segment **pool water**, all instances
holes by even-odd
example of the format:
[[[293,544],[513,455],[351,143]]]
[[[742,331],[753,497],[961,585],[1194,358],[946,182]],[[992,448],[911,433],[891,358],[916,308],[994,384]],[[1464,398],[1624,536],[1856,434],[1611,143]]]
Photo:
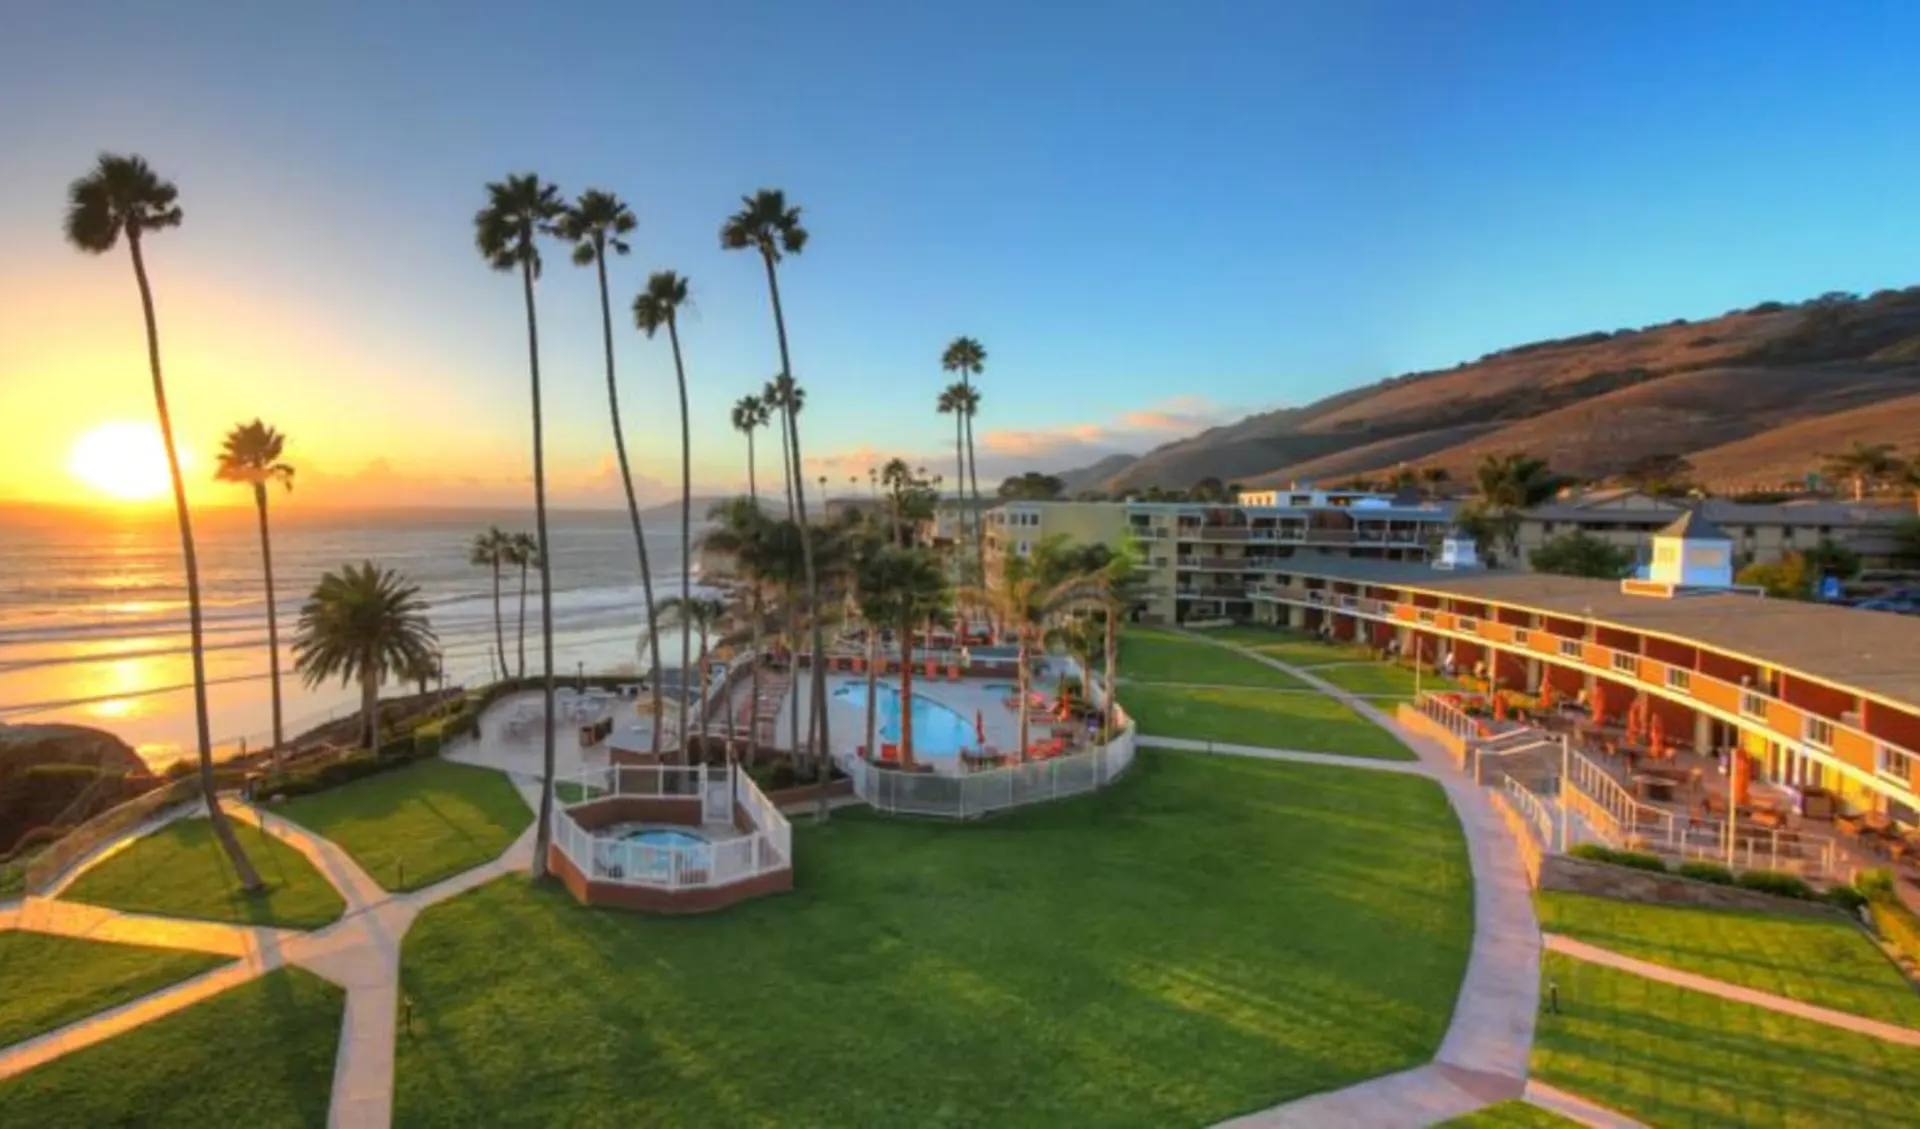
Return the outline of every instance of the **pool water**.
[[[701,836],[684,831],[665,829],[642,829],[621,837],[625,840],[636,842],[646,846],[668,848],[695,848],[709,846],[708,840]]]
[[[956,757],[962,749],[975,747],[979,744],[973,720],[944,704],[916,692],[912,702],[912,717],[915,757]],[[880,740],[891,743],[899,743],[901,714],[899,689],[881,683],[876,725]],[[864,710],[867,700],[865,682],[845,683],[834,691],[834,698]]]

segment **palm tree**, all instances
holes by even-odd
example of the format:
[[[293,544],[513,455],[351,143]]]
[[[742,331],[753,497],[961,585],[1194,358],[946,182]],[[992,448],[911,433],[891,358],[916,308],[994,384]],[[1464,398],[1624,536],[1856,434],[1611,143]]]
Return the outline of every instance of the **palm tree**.
[[[1877,488],[1897,473],[1901,462],[1894,456],[1894,446],[1884,443],[1869,444],[1856,441],[1849,451],[1825,456],[1825,470],[1831,477],[1850,479],[1853,486],[1853,497],[1856,502],[1862,501],[1867,493]]]
[[[968,463],[966,478],[970,485],[973,502],[973,520],[978,580],[984,584],[984,523],[980,520],[978,510],[980,498],[974,449],[972,422],[980,403],[979,391],[971,385],[971,378],[983,374],[987,353],[978,340],[964,336],[953,339],[942,354],[942,370],[959,374],[965,391],[958,408],[964,417]]]
[[[752,659],[750,697],[755,710],[748,740],[748,758],[751,765],[758,740],[758,708],[764,617],[764,597],[772,579],[770,521],[752,499],[737,498],[717,504],[708,512],[713,524],[703,538],[703,545],[716,551],[725,552],[733,558],[735,571],[747,581]]]
[[[731,412],[731,426],[746,437],[748,451],[749,495],[757,504],[758,499],[755,460],[754,432],[759,428],[767,425],[771,417],[771,410],[763,396],[748,395],[737,401]]]
[[[580,266],[592,265],[596,269],[602,327],[604,364],[610,415],[620,474],[637,551],[646,617],[650,624],[656,612],[649,556],[623,434],[617,388],[606,259],[609,252],[622,256],[630,252],[626,237],[638,227],[633,211],[613,193],[589,189],[561,213],[554,226],[556,234],[574,244],[573,261]],[[653,704],[656,721],[661,715],[662,702],[658,673],[660,666],[657,640],[650,634]],[[651,731],[651,752],[659,753],[660,727],[656,722]]]
[[[98,255],[111,251],[124,234],[129,251],[142,307],[155,409],[167,459],[181,544],[189,611],[190,651],[201,787],[213,830],[246,892],[253,893],[264,889],[257,872],[236,839],[217,798],[214,779],[204,654],[203,615],[195,543],[165,390],[154,301],[144,261],[143,235],[179,226],[183,219],[176,186],[158,175],[141,157],[101,154],[92,171],[70,184],[63,231],[68,242],[83,253]]]
[[[1555,494],[1566,480],[1552,471],[1546,461],[1518,452],[1487,456],[1476,470],[1475,475],[1479,496],[1473,509],[1482,515],[1487,527],[1499,534],[1511,556],[1518,553],[1517,539],[1522,511],[1542,503]]]
[[[558,188],[532,174],[518,174],[487,185],[488,204],[475,215],[476,248],[491,268],[503,272],[520,271],[528,333],[537,545],[541,581],[543,656],[543,769],[546,780],[551,784],[555,766],[553,650],[551,573],[545,490],[544,449],[537,320],[533,286],[542,266],[536,238],[549,233],[563,210]],[[531,871],[536,879],[544,877],[551,830],[552,787],[543,788]]]
[[[963,382],[955,382],[942,390],[937,400],[937,411],[941,414],[952,414],[955,420],[956,461],[958,466],[956,482],[962,506],[961,530],[964,537],[968,511],[966,505],[966,474],[967,470],[965,436],[966,421],[972,390]]]
[[[277,767],[284,742],[281,679],[277,627],[277,614],[267,504],[267,484],[277,482],[291,492],[295,470],[282,460],[285,437],[256,418],[251,423],[236,425],[225,437],[215,476],[218,481],[250,485],[256,507],[262,556],[269,646],[269,667],[272,702],[273,757]]]
[[[362,737],[365,748],[378,749],[379,687],[388,677],[410,679],[435,666],[435,637],[417,588],[396,572],[378,567],[370,561],[325,573],[302,608],[295,643],[296,668],[310,688],[338,675],[343,685],[360,683],[363,715]]]
[[[543,575],[543,603],[547,596],[547,587],[544,581],[546,572],[544,555],[541,551],[541,542],[525,532],[518,532],[508,536],[504,549],[505,563],[518,567],[520,574],[518,604],[517,679],[525,679],[525,628],[527,591],[530,567],[541,566]],[[543,625],[550,622],[543,609]]]
[[[784,487],[788,520],[796,520],[794,501],[794,465],[787,426],[789,416],[797,416],[804,406],[806,393],[791,377],[777,376],[765,384],[762,394],[763,406],[769,417],[777,411],[782,415],[781,437]]]
[[[951,615],[953,593],[938,562],[927,549],[891,546],[863,561],[856,578],[856,598],[870,633],[876,633],[882,623],[891,627],[898,638],[901,656],[900,691],[901,760],[904,768],[913,765],[912,694],[914,632],[923,625],[945,623]],[[869,729],[871,735],[873,700],[869,693]]]
[[[792,385],[793,371],[781,303],[776,265],[784,256],[801,254],[809,238],[800,221],[800,207],[788,205],[781,190],[763,189],[742,200],[743,207],[724,222],[719,237],[723,250],[750,250],[759,253],[767,280],[781,361],[780,376],[788,384],[782,398],[785,429],[791,449],[795,519],[798,523],[809,607],[818,609],[820,592],[812,537],[808,529],[802,474],[804,463],[797,425],[799,403]],[[830,746],[826,713],[825,642],[820,616],[814,615],[811,635],[813,704],[820,740],[818,755],[823,772]],[[828,815],[826,788],[821,789],[819,816],[824,820]]]
[[[469,548],[469,563],[475,566],[490,568],[492,579],[493,608],[496,632],[496,657],[501,681],[509,677],[509,669],[505,660],[503,619],[501,601],[501,570],[507,562],[511,537],[496,525],[475,536]]]
[[[436,650],[430,650],[412,657],[407,666],[398,673],[401,680],[416,683],[419,695],[424,696],[428,693],[429,684],[443,678],[445,673],[443,656]]]
[[[700,645],[697,657],[698,680],[698,727],[704,755],[708,749],[707,699],[709,687],[708,658],[710,644],[713,638],[724,626],[729,615],[729,609],[723,600],[712,597],[668,597],[661,605],[662,616],[670,621],[679,621],[684,631],[689,624],[699,631]],[[682,730],[686,728],[685,699],[683,694]],[[654,629],[650,622],[648,629],[651,634]],[[687,679],[683,671],[683,687]],[[685,747],[684,735],[681,744]]]
[[[636,327],[651,340],[663,325],[668,331],[676,370],[681,424],[682,516],[682,559],[680,600],[684,606],[691,598],[690,579],[692,555],[691,522],[690,422],[686,378],[677,328],[679,311],[688,304],[688,287],[686,279],[670,270],[652,273],[645,289],[633,300],[632,311]],[[681,627],[681,699],[680,738],[683,751],[685,746],[689,687],[687,678],[690,658],[689,624],[683,616]]]
[[[1111,607],[1106,580],[1098,574],[1072,573],[1056,580],[1058,566],[1037,549],[1029,557],[1010,556],[988,587],[963,590],[960,598],[967,604],[988,606],[1001,630],[1012,629],[1017,647],[1017,683],[1020,757],[1025,758],[1029,745],[1029,717],[1030,659],[1032,647],[1043,642],[1046,629],[1060,616],[1075,610]]]
[[[1439,497],[1440,487],[1451,481],[1451,473],[1443,466],[1429,466],[1424,468],[1419,472],[1420,478],[1427,488],[1426,494],[1430,497]]]

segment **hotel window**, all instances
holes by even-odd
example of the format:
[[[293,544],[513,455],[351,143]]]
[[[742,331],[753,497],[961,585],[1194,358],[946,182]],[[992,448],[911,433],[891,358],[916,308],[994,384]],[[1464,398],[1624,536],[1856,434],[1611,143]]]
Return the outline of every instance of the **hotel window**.
[[[1563,639],[1558,642],[1558,651],[1561,656],[1576,659],[1581,658],[1583,653],[1582,644],[1579,640]]]
[[[1808,744],[1824,749],[1831,749],[1833,741],[1833,728],[1831,722],[1822,718],[1809,716],[1805,719],[1804,738]]]
[[[1690,672],[1679,668],[1669,668],[1666,672],[1666,683],[1670,688],[1681,691],[1690,692]]]
[[[1759,718],[1764,717],[1766,712],[1766,701],[1761,695],[1751,692],[1742,692],[1740,703],[1740,710],[1743,716]]]
[[[1879,775],[1893,778],[1904,782],[1912,779],[1912,768],[1913,758],[1904,752],[1884,744],[1876,744],[1876,770]]]
[[[1543,535],[1550,537],[1555,533],[1555,524],[1550,521],[1543,523]]]
[[[1626,653],[1616,652],[1611,655],[1611,666],[1616,671],[1631,674],[1637,674],[1638,667],[1637,662],[1637,656]]]
[[[1521,629],[1515,629],[1513,633],[1513,641],[1516,645],[1523,646],[1528,646],[1530,639],[1530,634],[1527,630]]]
[[[1417,621],[1423,625],[1433,625],[1435,622],[1435,613],[1429,610],[1419,610],[1416,615]]]
[[[1468,633],[1478,633],[1479,629],[1479,619],[1468,617],[1460,617],[1457,622],[1457,626],[1460,631]]]

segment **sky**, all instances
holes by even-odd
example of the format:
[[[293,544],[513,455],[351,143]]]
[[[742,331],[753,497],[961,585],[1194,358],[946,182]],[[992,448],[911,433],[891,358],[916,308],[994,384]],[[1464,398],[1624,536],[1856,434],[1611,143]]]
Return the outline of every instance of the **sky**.
[[[525,326],[516,280],[487,270],[471,244],[485,182],[532,169],[571,195],[593,186],[620,193],[640,216],[632,255],[611,264],[622,403],[642,498],[669,498],[679,479],[678,412],[669,347],[635,333],[625,309],[652,269],[688,276],[696,308],[683,327],[697,492],[741,489],[747,460],[727,409],[779,368],[763,273],[750,257],[720,251],[716,229],[745,192],[776,185],[802,206],[812,242],[780,268],[809,470],[837,487],[894,454],[953,480],[953,421],[935,413],[941,348],[962,333],[987,345],[978,433],[982,486],[1024,469],[1061,470],[1401,372],[1440,367],[1524,340],[1711,314],[1757,302],[1920,282],[1917,5],[1834,2],[1333,0],[1299,3],[801,2],[277,5],[185,0],[170,5],[14,0],[0,42],[0,500],[97,501],[72,468],[74,444],[107,421],[152,419],[138,300],[125,250],[98,259],[71,251],[59,235],[65,187],[103,150],[140,153],[179,185],[186,223],[149,241],[170,396],[198,501],[245,501],[207,479],[221,432],[258,415],[290,435],[299,504],[503,504],[529,496],[531,442]],[[550,488],[561,505],[617,503],[594,280],[555,246],[538,289]],[[777,436],[761,432],[760,469],[778,479]]]

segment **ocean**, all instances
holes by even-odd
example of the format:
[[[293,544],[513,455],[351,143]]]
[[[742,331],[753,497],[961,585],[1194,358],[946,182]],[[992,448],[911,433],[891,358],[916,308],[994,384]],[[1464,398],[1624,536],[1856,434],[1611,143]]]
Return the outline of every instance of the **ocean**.
[[[184,573],[172,509],[117,512],[0,506],[0,723],[67,722],[107,729],[131,744],[155,770],[195,753]],[[356,708],[357,692],[334,682],[309,688],[292,671],[291,646],[301,604],[325,570],[365,559],[398,571],[419,588],[444,653],[449,684],[487,682],[493,667],[494,617],[490,570],[467,563],[471,539],[491,526],[532,532],[533,514],[517,510],[302,511],[295,501],[271,513],[283,676],[284,731],[287,737]],[[196,511],[212,733],[221,755],[270,743],[271,720],[264,588],[256,520],[251,507]],[[623,511],[550,511],[556,671],[642,672],[646,665],[640,646],[645,616],[630,522]],[[644,527],[658,598],[679,593],[682,557],[677,517]],[[503,574],[501,602],[509,666],[518,668],[519,574]],[[526,670],[536,673],[540,662],[538,573],[528,572]],[[664,664],[678,665],[678,630],[662,638]]]

